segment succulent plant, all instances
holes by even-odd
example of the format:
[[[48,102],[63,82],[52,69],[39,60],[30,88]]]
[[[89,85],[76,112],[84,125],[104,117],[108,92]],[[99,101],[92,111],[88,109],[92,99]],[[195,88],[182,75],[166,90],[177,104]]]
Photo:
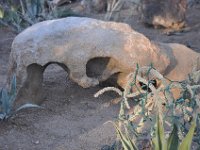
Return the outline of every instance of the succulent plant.
[[[14,76],[11,83],[11,87],[9,91],[6,89],[2,88],[1,92],[0,93],[0,120],[4,120],[9,118],[10,117],[14,114],[22,109],[29,108],[34,108],[32,107],[38,108],[42,108],[39,106],[34,104],[30,104],[30,103],[22,105],[22,106],[15,110],[13,110],[13,104],[16,99],[16,76]]]

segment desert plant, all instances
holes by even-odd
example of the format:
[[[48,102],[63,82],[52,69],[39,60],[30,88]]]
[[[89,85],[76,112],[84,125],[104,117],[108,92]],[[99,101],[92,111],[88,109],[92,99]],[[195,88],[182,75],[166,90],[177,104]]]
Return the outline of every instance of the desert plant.
[[[180,144],[178,134],[178,129],[175,123],[172,131],[167,139],[166,138],[163,125],[161,119],[158,114],[157,118],[154,136],[153,135],[152,142],[153,143],[152,148],[154,150],[190,150],[191,145],[196,125],[196,120],[193,121],[189,130],[189,131]],[[137,150],[139,149],[130,137],[131,136],[127,134],[129,133],[123,133],[119,126],[115,123],[113,123],[114,126],[120,142],[122,146],[119,148],[113,146],[108,148],[108,145],[106,150],[121,150],[119,149],[128,150]],[[105,150],[105,148],[103,149]]]
[[[175,123],[172,132],[171,132],[169,137],[166,141],[165,133],[164,132],[164,128],[162,122],[161,123],[160,118],[158,115],[157,119],[155,133],[155,135],[152,140],[153,144],[154,150],[190,150],[191,145],[196,125],[196,120],[194,119],[189,130],[189,131],[185,137],[179,145],[178,129]]]
[[[9,91],[6,89],[2,89],[0,93],[0,120],[3,120],[7,119],[13,115],[17,112],[23,109],[28,108],[41,108],[40,106],[33,104],[25,104],[20,107],[14,111],[13,108],[13,104],[16,99],[16,77],[14,76],[12,80],[11,87],[10,91]]]
[[[132,139],[131,139],[129,134],[128,133],[124,134],[116,123],[113,123],[114,126],[117,134],[118,135],[118,139],[120,140],[122,147],[124,150],[138,150],[137,146],[135,144]]]
[[[113,15],[113,13],[118,12],[120,11],[125,1],[123,0],[109,0],[107,3],[107,12],[105,16],[105,20],[110,20]]]
[[[200,87],[199,85],[190,85],[190,82],[186,81],[180,82],[172,81],[163,77],[151,64],[149,67],[141,67],[137,66],[135,72],[130,74],[128,77],[129,79],[124,91],[120,91],[120,90],[114,87],[108,87],[101,90],[95,94],[95,98],[107,91],[114,91],[118,93],[121,97],[120,105],[121,103],[118,120],[126,127],[127,131],[131,133],[133,139],[135,139],[137,143],[148,137],[148,141],[153,136],[154,132],[154,125],[156,122],[156,114],[163,118],[161,121],[163,125],[171,128],[175,123],[178,130],[178,136],[180,140],[182,139],[189,130],[191,123],[195,116],[197,116],[197,125],[200,123],[199,114],[199,107],[200,109],[199,98],[196,92]],[[157,80],[162,83],[159,87],[155,87],[152,83],[152,78]],[[181,90],[179,98],[175,98],[173,90],[177,88],[177,89]],[[199,134],[195,134],[193,141],[198,142],[200,138]],[[132,108],[130,105],[128,100],[133,99],[136,103]],[[196,133],[200,133],[200,126],[197,126]],[[149,90],[143,91],[141,85],[146,86],[145,90],[146,89],[151,89]],[[131,109],[134,111],[126,111]],[[144,84],[138,84],[139,82]]]
[[[19,0],[19,3],[15,4],[13,0],[10,0],[8,1],[2,5],[0,3],[0,25],[7,26],[8,26],[15,30],[15,31],[20,32],[29,26],[30,26],[38,22],[45,21],[43,20],[48,20],[70,16],[76,16],[79,14],[76,14],[67,9],[62,9],[55,6],[51,3],[46,0],[24,0],[26,1]]]
[[[1,5],[0,6],[0,18],[1,20],[4,16],[4,11]]]
[[[5,26],[9,26],[10,27],[18,32],[20,32],[25,28],[31,25],[32,25],[40,20],[43,20],[41,19],[42,15],[42,2],[37,0],[38,1],[32,0],[28,0],[24,1],[20,0],[20,2],[19,4],[15,4],[14,1],[10,0],[11,1],[8,1],[1,6],[1,11],[3,15],[1,17],[0,24]]]
[[[126,1],[128,1],[136,5],[139,5],[141,0],[107,0],[107,10],[106,14],[104,18],[106,20],[111,20],[112,16],[113,18],[113,20],[117,21],[119,18],[119,13],[123,6]]]

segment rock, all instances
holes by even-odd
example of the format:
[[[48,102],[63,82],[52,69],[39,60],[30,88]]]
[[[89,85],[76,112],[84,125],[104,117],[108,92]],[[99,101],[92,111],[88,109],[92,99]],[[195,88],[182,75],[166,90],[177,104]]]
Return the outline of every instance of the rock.
[[[143,35],[135,31],[127,24],[111,22],[106,22],[89,18],[69,17],[66,18],[41,22],[30,27],[18,35],[13,42],[9,62],[8,85],[12,77],[16,73],[18,90],[17,91],[19,99],[25,95],[29,95],[29,99],[33,102],[40,99],[41,95],[38,93],[41,90],[43,78],[43,72],[47,66],[53,63],[57,64],[67,71],[71,80],[72,80],[82,87],[86,88],[98,85],[101,82],[105,81],[113,75],[117,75],[115,79],[122,88],[126,82],[126,78],[129,73],[133,71],[137,63],[140,66],[145,66],[153,63],[155,68],[164,75],[168,76],[172,79],[180,80],[184,80],[192,69],[191,67],[193,61],[199,54],[184,46],[179,44],[168,44],[152,42]]]
[[[187,0],[146,0],[142,0],[141,2],[141,6],[143,22],[147,24],[153,25],[155,27],[162,26],[162,27],[175,29],[177,30],[183,28],[185,25],[185,16],[187,5]]]

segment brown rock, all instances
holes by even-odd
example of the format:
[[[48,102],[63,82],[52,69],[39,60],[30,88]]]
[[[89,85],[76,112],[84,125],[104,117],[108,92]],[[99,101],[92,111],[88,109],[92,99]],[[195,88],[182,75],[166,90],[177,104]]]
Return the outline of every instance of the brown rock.
[[[177,29],[177,30],[185,26],[185,16],[187,5],[187,0],[142,0],[142,8],[143,22],[147,24],[153,25],[155,27],[161,26],[167,28]]]

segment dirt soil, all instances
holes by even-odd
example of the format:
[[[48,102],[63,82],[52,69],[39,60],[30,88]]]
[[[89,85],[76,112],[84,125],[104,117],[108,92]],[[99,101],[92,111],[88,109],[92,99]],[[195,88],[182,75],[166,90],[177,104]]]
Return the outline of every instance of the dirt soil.
[[[98,86],[93,88],[83,89],[68,79],[67,73],[58,66],[52,65],[46,69],[44,76],[44,92],[45,98],[42,105],[45,109],[29,109],[21,111],[7,121],[4,122],[0,122],[0,150],[77,150],[99,150],[104,145],[113,143],[115,139],[115,132],[113,126],[107,121],[113,120],[117,117],[120,105],[111,103],[109,102],[117,96],[113,93],[108,93],[98,98],[94,98],[93,94],[102,88]],[[181,43],[190,47],[195,51],[200,52],[200,27],[192,28],[189,32],[185,32],[175,35],[168,36],[163,34],[163,30],[160,30],[146,27],[139,21],[138,16],[134,16],[134,18],[123,20],[124,22],[128,23],[137,31],[142,33],[152,40],[158,40],[156,41]],[[16,34],[9,30],[4,28],[0,30],[0,88],[5,86],[9,55],[12,42]],[[187,15],[188,25],[192,27],[193,26],[200,23],[200,6],[196,5],[189,10]]]

